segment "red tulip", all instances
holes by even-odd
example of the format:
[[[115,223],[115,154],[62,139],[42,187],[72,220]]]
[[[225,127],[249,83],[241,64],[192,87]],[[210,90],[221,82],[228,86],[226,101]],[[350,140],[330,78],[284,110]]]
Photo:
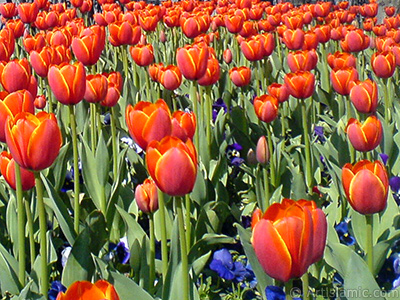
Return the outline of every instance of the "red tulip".
[[[349,139],[354,148],[358,151],[365,152],[370,151],[376,148],[380,143],[382,139],[383,135],[383,128],[380,120],[375,116],[369,116],[362,125],[357,119],[351,118],[348,122],[346,130]]]
[[[315,50],[307,50],[303,51],[289,52],[287,59],[287,62],[291,72],[302,71],[310,71],[316,67],[318,61],[318,57]]]
[[[358,73],[356,69],[352,67],[346,67],[348,68],[338,69],[336,68],[332,70],[331,69],[330,78],[333,87],[336,92],[342,95],[349,95],[351,87],[350,82],[358,80]]]
[[[378,88],[376,82],[369,79],[362,82],[357,80],[350,83],[350,99],[358,111],[362,113],[371,113],[375,112],[378,104]]]
[[[344,38],[340,43],[341,46],[344,51],[349,52],[358,52],[364,50],[368,48],[370,44],[370,40],[369,36],[365,35],[363,31],[361,29],[358,29],[354,30],[348,31]]]
[[[40,76],[41,77],[47,77],[49,68],[53,61],[52,60],[53,56],[52,54],[54,50],[50,47],[44,47],[39,51],[33,50],[29,53],[30,57],[30,61],[33,69],[35,70],[36,74]]]
[[[203,76],[206,73],[209,53],[208,46],[204,43],[200,43],[192,45],[187,45],[182,48],[178,48],[176,55],[177,64],[184,77],[190,80],[197,80]]]
[[[352,54],[345,52],[340,52],[338,51],[333,54],[329,54],[327,58],[328,63],[331,68],[334,69],[336,68],[341,69],[347,67],[351,67],[356,68],[356,59]]]
[[[154,63],[154,64],[149,65],[148,70],[149,75],[152,80],[152,81],[159,82],[159,76],[160,72],[164,67],[163,63],[157,63],[159,64]]]
[[[151,176],[156,183],[159,189],[170,196],[182,196],[192,191],[197,177],[197,156],[195,148],[191,140],[189,138],[185,143],[178,138],[169,136],[165,136],[160,142],[155,140],[148,144],[146,158],[146,165]]]
[[[198,84],[202,86],[207,86],[215,84],[219,80],[220,76],[220,68],[219,61],[215,58],[211,58],[211,56],[208,60],[207,68],[205,73],[202,77],[198,79]]]
[[[140,39],[141,33],[141,27],[137,25],[132,25],[127,20],[123,22],[116,22],[109,24],[108,28],[110,33],[109,38],[110,43],[114,46],[127,45],[134,45],[138,43]]]
[[[315,76],[311,72],[305,71],[298,71],[294,73],[285,74],[284,81],[291,95],[296,98],[304,99],[309,97],[313,94],[315,87]]]
[[[232,51],[229,49],[225,49],[225,51],[223,53],[223,59],[225,63],[230,64],[232,61]]]
[[[254,38],[250,38],[246,40],[245,40],[240,43],[240,47],[244,56],[245,56],[247,60],[252,61],[257,61],[263,59],[264,55],[264,49],[261,40],[259,40]]]
[[[139,24],[142,28],[144,30],[148,32],[155,31],[156,28],[159,20],[159,17],[156,15],[147,15],[143,13],[142,13],[140,14],[139,15]]]
[[[5,29],[0,30],[0,61],[3,61],[8,62],[15,49],[15,39],[14,34],[12,30],[8,28],[3,28]]]
[[[11,19],[18,14],[17,9],[16,4],[11,2],[9,3],[1,3],[0,6],[0,14],[1,14],[3,18],[10,19]]]
[[[186,37],[190,38],[194,38],[198,36],[202,31],[201,32],[201,27],[198,19],[196,15],[188,15],[186,16],[182,15],[180,19],[180,24],[182,31]]]
[[[268,86],[268,93],[272,96],[276,98],[277,98],[279,103],[283,103],[283,102],[287,101],[290,95],[289,91],[286,85],[287,84],[283,84],[273,83],[272,84]]]
[[[194,113],[192,112],[175,111],[172,116],[171,122],[172,124],[172,130],[171,135],[176,137],[180,139],[184,142],[186,142],[188,138],[192,140],[196,130],[196,117]]]
[[[85,100],[91,103],[96,103],[102,101],[106,97],[108,89],[108,82],[107,77],[101,74],[97,74],[95,75],[88,75],[86,78],[86,88],[85,92],[84,97]]]
[[[39,9],[36,3],[35,2],[33,3],[20,3],[18,6],[18,14],[20,18],[23,23],[31,23],[35,22],[37,16],[39,11]]]
[[[141,66],[141,67],[150,65],[153,62],[154,58],[154,50],[152,44],[141,45],[140,43],[140,45],[132,46],[130,48],[130,53],[132,58],[135,62],[137,65]]]
[[[31,79],[31,68],[27,59],[25,58],[18,60],[20,59],[15,59],[9,62],[4,65],[0,65],[0,81],[3,87],[6,91],[10,93],[19,90],[28,89]]]
[[[381,78],[388,78],[392,76],[395,70],[396,64],[395,55],[390,51],[385,51],[383,52],[376,52],[372,55],[371,60],[371,65],[373,70],[376,75],[377,76]]]
[[[240,87],[245,86],[249,84],[251,79],[251,69],[245,66],[240,66],[242,67],[235,67],[229,70],[229,76],[232,82],[238,87]]]
[[[177,66],[173,65],[168,65],[170,66],[157,68],[157,81],[161,83],[166,89],[170,90],[174,90],[178,88],[181,85],[182,81],[182,75],[179,68]]]
[[[6,181],[10,186],[14,190],[16,190],[15,169],[15,162],[10,153],[3,151],[0,155],[0,169],[1,173]],[[34,174],[30,171],[22,168],[20,169],[21,175],[22,190],[26,191],[32,189],[35,185],[35,181]]]
[[[51,89],[57,100],[63,104],[68,105],[73,105],[79,103],[83,98],[85,94],[86,88],[86,74],[85,69],[82,63],[78,62],[73,65],[67,64],[59,66],[52,66],[49,70],[48,77],[48,81]]]
[[[149,142],[155,140],[159,141],[166,136],[171,134],[172,127],[170,110],[164,100],[160,99],[155,104],[148,102],[141,101],[134,106],[130,105],[127,106],[125,116],[130,135],[134,140],[142,149],[146,149]]]
[[[293,30],[291,29],[286,29],[283,33],[282,41],[286,46],[289,50],[297,50],[302,48],[304,41],[304,31],[300,29]]]
[[[279,105],[278,99],[272,96],[268,95],[261,95],[263,96],[255,97],[254,100],[254,106],[255,112],[257,116],[260,120],[268,123],[273,121],[277,117],[278,111],[278,103]]]
[[[153,213],[158,210],[158,194],[157,187],[154,181],[150,178],[147,178],[143,183],[138,185],[135,190],[135,199],[138,206],[141,211],[147,214],[152,213]]]
[[[224,22],[225,26],[230,33],[239,33],[243,26],[244,20],[245,19],[241,16],[235,15],[225,15]]]
[[[39,171],[51,166],[58,155],[62,142],[62,137],[61,132],[54,114],[49,114],[45,112],[39,112],[36,116],[28,112],[20,112],[13,118],[8,118],[5,128],[6,142],[13,157],[20,166],[28,170]]]
[[[73,52],[78,60],[86,66],[90,65],[94,65],[98,61],[101,54],[105,46],[105,31],[104,27],[98,25],[94,25],[83,30],[79,37],[74,37],[71,44]]]
[[[252,225],[253,229],[252,238],[252,243],[257,257],[262,267],[269,276],[281,281],[286,282],[293,278],[299,277],[303,275],[311,264],[322,258],[326,241],[327,229],[327,223],[326,218],[321,209],[317,208],[315,202],[304,200],[295,201],[288,199],[284,199],[281,204],[277,203],[272,204],[264,214],[257,210],[253,216]]]
[[[345,164],[342,170],[342,183],[348,200],[353,209],[361,214],[365,215],[377,213],[382,211],[386,208],[389,183],[387,172],[384,165],[379,161],[371,162],[367,160],[362,160],[355,164],[354,166],[349,163]]]
[[[45,109],[44,108],[46,105],[46,99],[44,95],[40,95],[36,97],[34,101],[34,107],[39,110]]]
[[[119,300],[119,297],[115,289],[111,284],[104,280],[99,280],[94,284],[87,281],[76,281],[70,286],[66,292],[60,292],[55,300],[78,300],[76,299],[83,300]]]

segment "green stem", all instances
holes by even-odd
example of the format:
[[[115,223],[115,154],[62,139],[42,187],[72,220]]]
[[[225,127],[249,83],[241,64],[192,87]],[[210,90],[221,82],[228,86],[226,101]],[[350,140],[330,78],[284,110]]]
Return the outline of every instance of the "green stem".
[[[209,156],[211,160],[211,155],[212,133],[211,129],[212,129],[211,125],[212,121],[212,110],[211,91],[211,87],[207,86],[206,89],[206,101],[205,105],[206,113],[206,129],[207,143],[209,155]]]
[[[149,292],[151,295],[153,294],[155,277],[155,232],[154,221],[154,217],[153,213],[149,213],[149,222],[150,242],[150,261],[149,282]]]
[[[289,281],[285,283],[285,290],[286,296],[286,300],[293,300],[292,295],[293,283],[292,279],[290,280]]]
[[[374,267],[373,269],[374,264],[373,245],[373,215],[366,215],[366,226],[367,224],[366,233],[366,245],[367,263],[371,273],[374,274]]]
[[[200,119],[199,116],[198,108],[197,93],[197,85],[195,81],[193,81],[195,80],[191,81],[190,98],[193,104],[193,109],[194,113],[198,119]],[[200,125],[199,123],[196,127],[196,130],[194,138],[194,143],[197,150],[198,152],[199,150],[199,129]]]
[[[165,206],[165,202],[164,193],[160,190],[158,190],[159,213],[160,217],[161,237],[161,242],[162,264],[162,268],[163,282],[165,283],[166,278],[168,269],[168,253],[167,242],[166,221],[165,210],[166,210]]]
[[[48,105],[48,111],[49,113],[53,113],[53,97],[52,92],[48,89],[47,97]],[[47,86],[49,87],[48,80],[47,81]]]
[[[313,184],[312,180],[313,176],[312,171],[311,150],[310,143],[308,128],[307,121],[307,116],[305,99],[301,99],[302,120],[302,124],[304,133],[303,132],[304,137],[305,147],[306,170],[306,181],[308,189],[308,193],[312,193],[312,184]]]
[[[183,299],[181,300],[189,300],[189,274],[187,250],[185,231],[183,214],[182,207],[182,201],[181,197],[176,197],[175,201],[178,220],[178,224],[180,241],[181,254],[182,274],[182,279]]]
[[[267,132],[268,145],[270,154],[269,167],[270,165],[270,176],[271,176],[270,180],[273,187],[276,187],[276,175],[275,164],[273,148],[272,133],[272,129],[269,124],[266,124]]]
[[[186,231],[186,239],[187,249],[187,253],[189,253],[191,248],[191,201],[190,196],[191,195],[187,194],[185,196],[185,212],[186,212],[185,216],[186,220],[185,219]]]
[[[111,107],[110,111],[111,123],[111,137],[112,141],[113,161],[113,178],[115,181],[118,176],[118,149],[117,144],[118,138],[116,130],[116,115],[115,108]]]
[[[384,94],[385,112],[385,121],[387,125],[389,125],[391,121],[391,114],[392,104],[389,95],[389,86],[391,82],[389,77],[388,79],[383,79],[384,87]]]
[[[77,139],[77,133],[75,116],[74,111],[74,106],[69,104],[69,116],[72,135],[73,152],[74,184],[74,229],[76,233],[79,233],[79,225],[80,209],[79,196],[80,192],[79,177],[79,163]]]
[[[90,125],[91,131],[91,145],[92,151],[95,151],[96,149],[97,142],[96,123],[96,104],[94,103],[90,103],[90,112],[91,122],[90,120],[91,126]]]
[[[308,300],[309,298],[309,276],[307,271],[301,278],[302,282],[303,292],[303,300]]]
[[[31,210],[29,204],[29,202],[25,200],[24,202],[25,204],[25,211],[27,218],[28,234],[29,238],[30,254],[31,269],[33,269],[33,267],[36,257],[35,242],[34,237],[33,220]]]
[[[23,199],[23,195],[20,166],[15,162],[15,169],[16,191],[17,202],[18,222],[18,244],[19,248],[18,251],[18,278],[22,286],[25,286],[25,277],[26,263],[25,240],[25,219]]]
[[[266,166],[263,167],[264,186],[265,195],[264,200],[265,198],[265,206],[263,211],[264,211],[269,207],[270,203],[270,197],[269,182],[268,171]]]
[[[40,177],[40,172],[35,172],[35,179],[37,195],[37,200],[39,219],[39,230],[40,252],[41,261],[40,280],[40,290],[43,295],[47,295],[49,288],[49,280],[47,258],[47,240],[46,236],[47,228],[46,214],[45,209],[43,198],[43,192],[44,190],[42,181]]]
[[[150,79],[149,76],[148,71],[145,71],[146,75],[145,73],[146,87],[146,91],[147,101],[151,101],[152,100],[151,93]],[[145,70],[146,70],[146,68],[142,69]]]

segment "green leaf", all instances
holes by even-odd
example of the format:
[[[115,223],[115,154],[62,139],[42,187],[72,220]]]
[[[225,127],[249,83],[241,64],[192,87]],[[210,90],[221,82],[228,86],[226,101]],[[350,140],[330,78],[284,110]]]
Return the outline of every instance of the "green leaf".
[[[97,172],[92,174],[94,177],[96,173],[100,184],[100,185],[105,186],[107,182],[109,174],[110,161],[109,154],[107,148],[107,147],[103,134],[100,134],[100,135],[96,151],[96,155],[95,157],[97,164]]]
[[[121,274],[111,271],[110,274],[110,278],[107,280],[113,284],[119,296],[120,300],[130,300],[134,299],[147,300],[154,300],[154,298],[149,295],[145,290],[138,285],[132,280]]]
[[[90,242],[89,244],[90,250],[93,254],[97,255],[106,242],[108,237],[106,229],[106,222],[103,214],[99,211],[92,211],[86,219],[87,230],[89,230]]]
[[[221,244],[233,244],[235,243],[235,239],[231,237],[225,235],[219,234],[210,233],[208,234],[204,234],[202,238],[195,243],[192,247],[189,253],[189,263],[196,260],[199,256],[204,254],[204,253],[210,249],[210,246]]]
[[[148,237],[142,228],[132,216],[120,207],[116,206],[117,209],[124,221],[128,230],[127,231],[127,237],[130,249],[133,244],[135,240],[137,240],[141,243],[142,242],[144,237]]]
[[[8,252],[0,243],[0,283],[2,291],[7,291],[13,294],[18,294],[21,288],[17,275],[18,271],[18,263],[16,259],[8,253]]]

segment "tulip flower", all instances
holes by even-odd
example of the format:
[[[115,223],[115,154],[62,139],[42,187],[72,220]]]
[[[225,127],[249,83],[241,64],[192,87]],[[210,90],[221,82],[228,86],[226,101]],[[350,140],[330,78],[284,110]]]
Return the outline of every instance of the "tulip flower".
[[[291,72],[302,71],[310,71],[314,69],[315,68],[318,61],[318,56],[315,50],[307,50],[303,51],[289,52],[289,53],[287,57],[287,62]]]
[[[299,29],[294,30],[290,29],[286,29],[283,33],[282,40],[283,42],[289,50],[297,50],[302,48],[304,41],[304,36],[305,34],[303,30]]]
[[[78,37],[74,37],[71,44],[73,52],[78,60],[86,66],[90,65],[94,65],[98,60],[105,46],[105,31],[104,27],[97,25],[93,25],[93,26],[86,28]]]
[[[125,116],[130,135],[134,140],[142,149],[146,149],[149,142],[156,140],[160,140],[171,133],[172,128],[170,110],[164,100],[160,99],[154,104],[149,102],[141,101],[134,106],[130,105],[127,106]]]
[[[34,99],[30,92],[26,90],[22,90],[20,91],[14,92],[7,95],[4,100],[0,101],[0,142],[6,142],[5,129],[5,125],[8,118],[12,118],[21,112],[25,112],[34,113]]]
[[[153,62],[154,58],[154,50],[152,44],[147,44],[145,45],[141,45],[131,46],[130,49],[130,53],[132,58],[135,62],[137,65],[141,66],[141,67],[150,65]]]
[[[35,22],[37,16],[39,11],[39,9],[36,3],[35,2],[33,3],[20,3],[18,6],[18,14],[20,18],[23,23],[30,23],[28,24]]]
[[[220,72],[220,68],[219,61],[215,58],[211,58],[211,56],[208,60],[207,67],[205,74],[200,78],[198,80],[198,84],[202,86],[207,86],[215,84],[219,80],[221,71]]]
[[[38,33],[33,37],[30,35],[25,36],[23,40],[24,47],[27,53],[28,52],[29,53],[34,50],[39,51],[41,51],[42,48],[46,46],[46,41],[43,33]]]
[[[356,59],[352,54],[345,52],[340,52],[338,51],[333,54],[329,54],[327,59],[329,66],[333,69],[338,68],[336,69],[341,69],[345,67],[351,67],[356,68]]]
[[[9,61],[10,58],[14,51],[15,47],[15,37],[13,32],[12,29],[7,28],[3,28],[5,29],[0,30],[0,61]]]
[[[154,15],[146,15],[141,13],[139,16],[138,21],[139,19],[139,24],[142,28],[144,30],[148,32],[156,31],[154,30],[156,29],[159,19],[157,15],[153,16]]]
[[[140,39],[141,33],[141,27],[137,25],[134,26],[127,21],[122,22],[116,22],[112,23],[108,26],[110,34],[109,39],[110,43],[114,46],[127,45],[134,45],[138,43]]]
[[[254,38],[250,38],[246,40],[245,40],[240,43],[240,47],[243,54],[246,58],[247,60],[252,61],[257,61],[263,59],[264,55],[264,49],[261,40],[259,40]]]
[[[7,92],[11,93],[19,90],[28,89],[31,79],[31,68],[27,59],[25,58],[18,60],[20,59],[15,59],[9,62],[4,65],[0,65],[0,81],[3,87]]]
[[[26,112],[20,112],[13,118],[8,118],[5,128],[6,141],[13,158],[23,168],[35,171],[39,171],[51,166],[58,155],[62,142],[62,137],[61,132],[54,114],[49,114],[45,112],[40,112],[36,115]]]
[[[36,97],[34,101],[34,107],[39,110],[45,109],[43,108],[46,106],[46,102],[47,102],[45,97],[44,95],[40,95]]]
[[[159,82],[159,78],[161,70],[164,68],[164,64],[162,63],[155,63],[150,65],[149,64],[148,71],[149,75],[152,81]],[[180,71],[179,72],[181,75]]]
[[[268,86],[268,93],[272,96],[276,98],[277,98],[279,103],[282,103],[288,100],[290,94],[286,85],[287,84],[283,84],[273,83],[272,84]]]
[[[395,70],[396,66],[396,62],[395,55],[390,51],[385,51],[383,52],[376,52],[372,55],[371,60],[371,65],[373,70],[377,77],[384,78],[388,78],[392,76]]]
[[[87,281],[76,281],[68,288],[66,292],[60,292],[55,300],[78,300],[76,299],[83,300],[119,300],[119,297],[115,289],[111,284],[104,280],[99,280],[94,284]]]
[[[356,69],[352,67],[345,67],[347,68],[339,69],[334,68],[336,69],[331,70],[330,77],[331,82],[333,87],[336,92],[342,95],[349,95],[350,93],[351,82],[354,81],[358,80],[358,73]]]
[[[15,16],[16,16],[18,12],[15,3],[11,3],[1,3],[0,6],[0,13],[2,17],[7,19],[11,19]]]
[[[254,100],[254,109],[257,116],[260,120],[268,123],[273,121],[277,117],[278,111],[278,103],[279,105],[278,99],[272,96],[268,95],[261,95],[263,96],[255,97]]]
[[[224,20],[224,22],[225,26],[230,33],[234,33],[235,34],[240,32],[243,26],[244,20],[245,19],[241,16],[235,15],[225,15]]]
[[[242,67],[235,67],[229,70],[229,76],[231,80],[237,87],[241,87],[245,86],[249,84],[251,79],[251,69],[245,66],[240,66]]]
[[[182,48],[178,48],[176,55],[177,63],[180,70],[184,77],[190,80],[197,80],[203,76],[206,73],[209,53],[208,46],[204,43],[199,43],[192,45],[187,45]]]
[[[51,89],[57,100],[63,104],[68,105],[73,105],[79,103],[83,98],[85,94],[86,88],[86,74],[84,66],[81,62],[78,62],[73,65],[66,64],[59,66],[52,66],[49,70],[48,77],[48,81]]]
[[[270,158],[270,154],[268,144],[267,139],[265,136],[261,136],[258,140],[256,148],[256,158],[257,162],[263,165],[266,165],[268,162]]]
[[[296,98],[303,99],[310,97],[313,93],[315,88],[315,76],[311,72],[305,71],[298,71],[294,73],[285,74],[284,81],[291,95]]]
[[[197,154],[193,143],[189,138],[185,143],[178,138],[169,136],[167,136],[160,141],[161,142],[154,140],[148,144],[146,158],[146,165],[151,176],[156,183],[158,188],[165,193],[171,196],[182,196],[192,191],[197,177]]]
[[[108,88],[108,82],[107,77],[101,74],[98,74],[94,75],[88,75],[86,78],[86,88],[85,92],[84,97],[85,100],[91,103],[96,103],[101,101],[104,100],[107,94]]]
[[[326,242],[327,228],[327,223],[326,218],[321,209],[317,208],[315,202],[304,200],[295,201],[290,199],[285,199],[280,203],[273,203],[263,215],[260,210],[256,210],[253,216],[252,225],[252,243],[257,257],[265,272],[271,277],[281,281],[286,282],[293,278],[299,277],[303,275],[311,264],[322,258]]]
[[[170,65],[166,67],[156,67],[158,68],[152,70],[157,71],[157,81],[161,83],[166,89],[170,90],[174,90],[178,88],[181,85],[182,81],[182,75],[180,70],[177,66],[173,65]],[[149,71],[150,73],[150,69],[149,67]]]
[[[141,211],[147,214],[152,213],[153,213],[158,210],[158,194],[157,187],[154,181],[150,178],[147,178],[143,183],[138,185],[135,190],[135,199],[138,206]]]
[[[354,30],[348,31],[344,38],[340,43],[341,46],[344,51],[349,52],[358,52],[364,50],[368,48],[370,44],[370,39],[368,35],[364,34],[364,33],[361,29],[358,29]]]
[[[362,214],[367,215],[377,213],[383,211],[387,204],[387,199],[389,184],[388,176],[385,166],[379,161],[371,162],[368,160],[362,160],[353,165],[349,163],[345,164],[342,170],[342,183],[348,200],[353,209]]]
[[[14,190],[16,190],[15,167],[15,162],[10,153],[3,151],[0,155],[0,169],[1,173],[6,181],[10,186]],[[31,171],[21,168],[21,176],[22,190],[26,191],[32,189],[35,185],[35,180],[34,175]]]
[[[313,31],[309,30],[311,31],[307,31],[304,35],[304,40],[303,44],[301,48],[303,50],[315,50],[318,46],[319,40],[317,34]]]
[[[41,77],[47,77],[49,68],[53,61],[52,60],[53,55],[52,54],[54,50],[50,47],[45,47],[38,51],[34,50],[29,53],[30,57],[30,61],[33,69],[35,70],[36,74],[40,76]]]
[[[346,130],[349,139],[354,148],[358,151],[366,152],[375,149],[380,143],[382,139],[383,133],[383,128],[380,120],[375,116],[369,116],[362,125],[357,119],[351,118],[348,122]]]
[[[201,27],[198,19],[196,15],[192,15],[188,16],[181,16],[180,21],[180,26],[185,36],[189,38],[194,38],[198,36],[201,32]]]
[[[184,142],[186,142],[188,138],[189,139],[193,140],[193,137],[195,133],[196,127],[196,117],[194,113],[192,112],[175,111],[172,116],[171,123],[172,121],[172,131],[171,135],[177,137],[183,141]]]
[[[362,113],[372,113],[376,110],[378,103],[378,88],[376,82],[369,79],[362,82],[357,80],[350,83],[350,99],[358,111]]]

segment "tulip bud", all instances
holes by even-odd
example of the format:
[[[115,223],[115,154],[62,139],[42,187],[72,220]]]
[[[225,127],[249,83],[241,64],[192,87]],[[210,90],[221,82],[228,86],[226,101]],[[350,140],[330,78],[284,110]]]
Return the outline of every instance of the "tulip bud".
[[[232,51],[230,49],[226,49],[223,53],[223,58],[225,62],[225,63],[230,64],[232,61]]]
[[[165,43],[167,41],[167,37],[166,36],[165,31],[161,30],[163,31],[160,31],[159,40],[160,38],[161,43]]]
[[[143,184],[137,186],[135,192],[135,198],[138,206],[140,210],[147,214],[155,212],[158,208],[158,193],[157,188],[154,181],[151,179],[146,179],[143,183]]]
[[[44,95],[40,95],[36,97],[34,101],[34,105],[36,109],[43,109],[46,105],[46,99]]]
[[[256,156],[257,162],[263,165],[267,164],[270,158],[270,154],[268,145],[267,140],[265,136],[261,136],[258,141],[257,143],[256,152]]]

